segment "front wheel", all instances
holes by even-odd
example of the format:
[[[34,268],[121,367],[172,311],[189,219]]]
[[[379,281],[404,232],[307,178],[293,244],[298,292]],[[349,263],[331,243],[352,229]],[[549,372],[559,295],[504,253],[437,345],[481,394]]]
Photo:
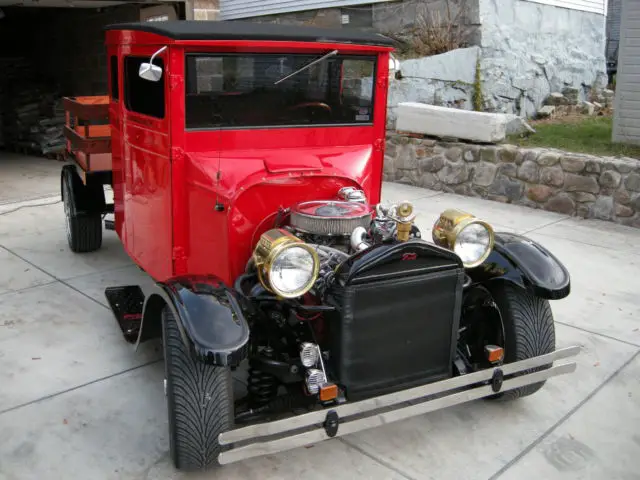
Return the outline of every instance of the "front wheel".
[[[550,353],[555,350],[555,325],[549,301],[532,295],[523,289],[507,283],[502,283],[491,288],[491,293],[501,316],[504,330],[504,363],[511,363]],[[530,395],[541,389],[545,382],[544,381],[501,393],[492,397],[504,400],[512,400]],[[530,373],[548,368],[550,366],[542,366],[525,372]]]
[[[176,468],[180,470],[202,470],[212,467],[218,466],[218,456],[224,448],[218,441],[218,436],[232,427],[234,418],[232,380],[229,368],[206,365],[195,360],[184,345],[175,317],[169,308],[165,307],[163,314],[163,326],[166,390],[168,413],[171,457]]]

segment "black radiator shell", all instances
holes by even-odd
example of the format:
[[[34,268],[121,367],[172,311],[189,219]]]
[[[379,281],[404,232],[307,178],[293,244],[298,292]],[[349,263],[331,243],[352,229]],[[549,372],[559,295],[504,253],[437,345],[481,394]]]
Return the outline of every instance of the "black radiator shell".
[[[423,241],[418,240],[400,244],[375,247],[353,258],[338,270],[337,279],[330,291],[329,302],[337,308],[338,313],[330,318],[329,325],[330,370],[344,388],[350,401],[388,393],[451,377],[459,323],[464,275],[464,269],[458,257],[449,251]]]

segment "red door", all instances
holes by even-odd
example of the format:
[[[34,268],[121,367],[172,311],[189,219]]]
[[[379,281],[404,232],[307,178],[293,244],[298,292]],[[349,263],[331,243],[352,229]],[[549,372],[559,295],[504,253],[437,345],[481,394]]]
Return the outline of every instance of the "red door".
[[[154,82],[140,78],[138,74],[141,63],[146,62],[160,46],[137,47],[123,46],[121,63],[123,74],[121,112],[122,135],[123,191],[126,239],[125,246],[130,256],[150,275],[157,280],[168,279],[172,274],[171,170],[170,153],[170,130],[168,93],[169,89],[168,74],[167,50],[156,57],[153,63],[163,69],[161,80]]]
[[[109,89],[110,97],[109,105],[110,129],[112,157],[112,173],[113,177],[112,181],[114,197],[115,226],[117,234],[125,245],[127,244],[127,232],[124,228],[124,220],[125,214],[124,209],[123,198],[124,176],[122,156],[122,129],[121,118],[122,114],[121,110],[122,96],[122,66],[118,46],[110,46],[108,50]]]

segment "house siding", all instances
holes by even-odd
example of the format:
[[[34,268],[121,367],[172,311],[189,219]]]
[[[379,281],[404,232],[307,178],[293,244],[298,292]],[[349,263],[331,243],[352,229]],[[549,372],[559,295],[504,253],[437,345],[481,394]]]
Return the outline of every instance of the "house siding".
[[[461,27],[460,34],[461,43],[465,45],[478,45],[480,41],[479,10],[479,0],[419,0],[379,1],[373,4],[370,0],[356,5],[351,1],[350,6],[319,8],[318,5],[325,5],[330,2],[313,3],[313,8],[297,5],[295,10],[284,13],[268,13],[260,9],[250,16],[230,18],[234,13],[228,10],[230,3],[238,0],[221,0],[221,13],[223,19],[232,21],[239,20],[256,22],[336,28],[351,28],[368,29],[396,38],[408,38],[418,19],[442,19],[438,21],[447,22],[449,18],[457,27]],[[333,1],[331,5],[342,3]]]
[[[615,112],[613,134],[613,140],[618,142],[631,143],[640,145],[640,3],[635,0],[623,0],[619,59],[616,86]]]
[[[607,8],[607,0],[521,0],[547,5],[584,11],[592,13],[606,14]]]
[[[607,16],[607,48],[606,55],[608,61],[617,62],[619,39],[620,41],[620,34],[621,16],[622,0],[609,0]]]
[[[221,20],[231,20],[245,18],[321,9],[365,5],[387,2],[391,0],[326,0],[322,1],[316,0],[221,0]],[[518,0],[584,11],[594,13],[605,14],[607,10],[607,0]]]
[[[261,16],[278,14],[310,10],[316,10],[330,8],[337,8],[351,6],[366,5],[390,1],[388,0],[327,0],[323,1],[313,0],[221,0],[220,4],[221,8],[220,20],[231,20]]]

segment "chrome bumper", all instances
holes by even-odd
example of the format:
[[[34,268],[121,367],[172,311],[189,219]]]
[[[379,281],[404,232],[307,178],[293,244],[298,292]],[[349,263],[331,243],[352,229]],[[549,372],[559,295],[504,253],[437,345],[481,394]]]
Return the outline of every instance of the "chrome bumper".
[[[485,397],[545,380],[551,377],[573,372],[576,368],[576,362],[554,365],[547,369],[532,373],[523,373],[533,368],[548,365],[555,361],[575,356],[579,353],[581,347],[573,346],[544,355],[497,367],[377,397],[267,423],[253,425],[222,433],[219,437],[220,444],[233,446],[218,456],[219,464],[227,464],[258,456],[277,453],[298,447],[318,443],[334,437],[346,435]],[[368,416],[364,414],[376,412]]]

